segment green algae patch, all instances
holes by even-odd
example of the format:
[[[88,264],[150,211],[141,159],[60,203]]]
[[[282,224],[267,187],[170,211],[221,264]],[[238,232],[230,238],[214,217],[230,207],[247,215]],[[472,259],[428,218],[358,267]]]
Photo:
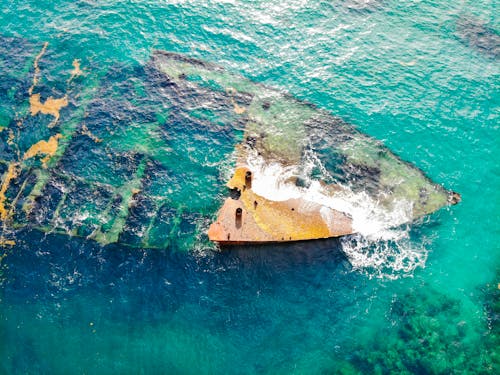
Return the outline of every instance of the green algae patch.
[[[350,363],[354,370],[364,373],[425,373],[440,374],[449,373],[459,369],[465,373],[497,373],[500,368],[500,358],[495,353],[500,341],[498,315],[500,308],[498,301],[499,292],[495,283],[491,283],[479,294],[484,300],[484,313],[487,322],[479,322],[471,318],[463,301],[448,296],[430,287],[414,292],[398,296],[392,303],[387,319],[393,322],[390,327],[376,334],[370,343],[360,347],[352,347],[353,358]]]

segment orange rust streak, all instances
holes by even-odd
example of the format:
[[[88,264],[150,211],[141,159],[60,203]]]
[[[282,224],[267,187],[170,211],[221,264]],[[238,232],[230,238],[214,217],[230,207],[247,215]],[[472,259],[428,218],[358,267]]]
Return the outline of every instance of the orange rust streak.
[[[17,243],[13,240],[9,240],[2,237],[0,237],[0,247],[11,246],[15,246],[16,244]],[[0,258],[0,262],[1,260],[1,258],[5,256],[5,254],[3,254]]]
[[[40,72],[39,63],[39,61],[46,51],[49,42],[45,42],[39,54],[37,55],[33,64],[34,70],[34,74],[33,81],[32,85],[28,91],[30,96],[31,95],[34,89],[34,88],[38,83],[38,76]]]
[[[59,119],[60,115],[60,109],[68,105],[68,101],[66,95],[62,98],[55,99],[50,97],[44,102],[46,103],[41,103],[40,98],[40,94],[34,94],[30,96],[30,112],[33,117],[40,112],[43,114],[48,114],[54,116],[54,121],[48,126],[51,127],[56,124]]]
[[[5,204],[6,198],[5,194],[10,184],[11,180],[15,179],[18,175],[19,171],[18,167],[20,166],[15,162],[11,162],[8,167],[7,171],[5,172],[2,184],[0,188],[0,218],[3,222],[7,219],[9,211],[5,208]]]
[[[83,74],[83,73],[80,67],[80,60],[76,59],[74,59],[72,63],[73,69],[70,73],[71,75],[69,79],[68,78],[68,82],[71,82],[74,78]]]
[[[42,140],[31,146],[26,152],[23,157],[23,161],[36,156],[40,154],[44,154],[46,156],[41,159],[44,168],[46,168],[46,164],[50,159],[56,153],[58,146],[58,140],[63,137],[61,134],[57,134],[51,137],[50,137],[48,141]]]
[[[36,57],[33,64],[34,70],[34,75],[32,85],[29,89],[28,92],[30,96],[29,103],[30,101],[30,112],[33,117],[38,113],[53,115],[54,121],[49,124],[49,128],[55,125],[59,119],[60,115],[60,109],[68,105],[67,96],[55,99],[50,96],[43,104],[40,99],[40,94],[33,94],[34,89],[38,83],[40,72],[39,61],[45,53],[48,46],[48,42],[45,42],[40,52]],[[78,60],[74,60],[73,64],[74,68],[71,74],[80,74],[81,72]]]

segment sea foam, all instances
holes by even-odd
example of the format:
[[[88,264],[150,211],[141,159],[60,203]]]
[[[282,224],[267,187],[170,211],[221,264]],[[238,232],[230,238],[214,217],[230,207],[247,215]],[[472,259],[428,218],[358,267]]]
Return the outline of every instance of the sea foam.
[[[319,160],[312,151],[308,151],[301,165],[284,165],[278,162],[268,162],[261,156],[251,152],[247,158],[246,163],[253,173],[252,190],[259,195],[273,201],[282,201],[299,198],[303,199],[302,212],[307,211],[307,203],[310,202],[312,206],[318,204],[345,213],[351,217],[354,234],[341,239],[342,248],[354,269],[367,274],[371,277],[383,277],[394,278],[411,275],[416,268],[424,266],[428,252],[424,244],[415,243],[410,237],[410,228],[408,224],[412,219],[412,202],[405,200],[399,200],[392,203],[390,207],[384,206],[366,192],[354,192],[348,185],[338,184],[333,188],[309,176],[313,167],[317,167],[324,175],[328,173],[322,166]],[[298,187],[296,181],[298,177],[304,182]]]

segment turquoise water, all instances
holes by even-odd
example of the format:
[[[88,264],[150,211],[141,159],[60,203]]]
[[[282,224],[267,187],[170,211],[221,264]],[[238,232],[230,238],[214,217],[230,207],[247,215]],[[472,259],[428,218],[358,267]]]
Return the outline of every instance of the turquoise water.
[[[499,81],[499,1],[472,2],[322,1],[254,1],[127,1],[23,2],[3,0],[0,21],[2,127],[0,159],[10,161],[16,158],[16,148],[8,144],[9,129],[16,129],[16,119],[24,118],[25,136],[17,147],[24,152],[33,141],[54,135],[58,127],[47,129],[50,118],[27,116],[27,92],[33,78],[33,60],[48,41],[46,52],[40,60],[40,91],[46,96],[60,97],[68,93],[72,113],[79,113],[95,135],[121,146],[123,152],[137,151],[137,145],[126,143],[130,134],[144,138],[141,152],[161,157],[164,147],[180,155],[189,153],[189,159],[172,157],[172,169],[163,175],[172,178],[173,191],[168,203],[178,221],[174,239],[165,240],[164,249],[144,249],[118,245],[103,246],[76,236],[41,232],[26,226],[16,229],[3,227],[2,235],[17,244],[3,246],[0,323],[0,372],[45,374],[254,373],[276,374],[363,373],[498,373],[500,272],[499,235]],[[144,85],[149,58],[155,49],[178,52],[213,63],[328,110],[386,144],[403,159],[416,165],[437,183],[462,194],[462,202],[397,231],[394,238],[372,241],[355,236],[341,240],[216,252],[202,236],[226,192],[222,186],[233,165],[226,157],[236,142],[223,127],[200,131],[196,122],[178,121],[169,127],[165,137],[152,138],[146,130],[169,117],[154,86]],[[79,169],[86,179],[118,186],[136,154],[127,154],[122,171],[84,163],[89,139],[67,150],[60,172]],[[72,60],[79,59],[83,75],[68,83]],[[73,119],[61,110],[60,127]],[[121,131],[132,123],[134,131],[120,138]],[[157,168],[146,169],[153,182]],[[128,240],[138,242],[137,233],[130,232]]]

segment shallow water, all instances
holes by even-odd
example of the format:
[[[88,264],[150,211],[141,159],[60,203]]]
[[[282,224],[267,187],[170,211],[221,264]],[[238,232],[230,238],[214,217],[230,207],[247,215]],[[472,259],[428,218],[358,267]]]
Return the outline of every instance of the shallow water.
[[[128,1],[23,2],[3,0],[0,21],[1,128],[0,160],[8,162],[38,140],[76,128],[80,137],[74,139],[58,167],[62,177],[77,170],[82,179],[71,198],[76,204],[87,200],[84,187],[101,182],[118,189],[141,164],[141,155],[151,155],[177,166],[169,171],[144,162],[144,173],[152,183],[146,187],[153,193],[164,180],[173,187],[163,213],[170,236],[159,237],[158,249],[140,249],[146,219],[138,208],[124,238],[140,248],[117,245],[102,246],[94,241],[58,233],[44,233],[30,227],[3,228],[2,237],[16,244],[3,243],[0,325],[0,368],[2,373],[183,373],[395,373],[499,372],[499,223],[498,214],[500,177],[499,160],[499,36],[498,1],[471,2],[323,1],[255,1]],[[232,168],[231,151],[236,140],[224,127],[200,128],[206,113],[195,119],[171,115],[154,85],[145,85],[148,61],[154,49],[186,53],[308,101],[331,112],[383,142],[400,157],[422,169],[434,181],[463,195],[461,204],[441,210],[417,222],[368,237],[354,236],[343,239],[216,252],[202,234],[226,193],[222,187]],[[47,49],[39,61],[40,79],[36,86],[44,97],[69,97],[56,126],[48,128],[54,116],[29,115],[28,90],[34,83],[34,60],[48,41]],[[86,152],[98,138],[117,151],[106,165],[87,164]],[[23,119],[23,132],[15,147],[9,143],[9,129],[16,129],[15,119]],[[49,190],[39,206],[50,208],[59,192]],[[70,80],[74,59],[79,60],[82,74]],[[60,211],[68,228],[80,219]],[[39,225],[52,221],[39,210]],[[144,138],[140,151],[130,139]],[[88,135],[77,118],[85,118]]]

